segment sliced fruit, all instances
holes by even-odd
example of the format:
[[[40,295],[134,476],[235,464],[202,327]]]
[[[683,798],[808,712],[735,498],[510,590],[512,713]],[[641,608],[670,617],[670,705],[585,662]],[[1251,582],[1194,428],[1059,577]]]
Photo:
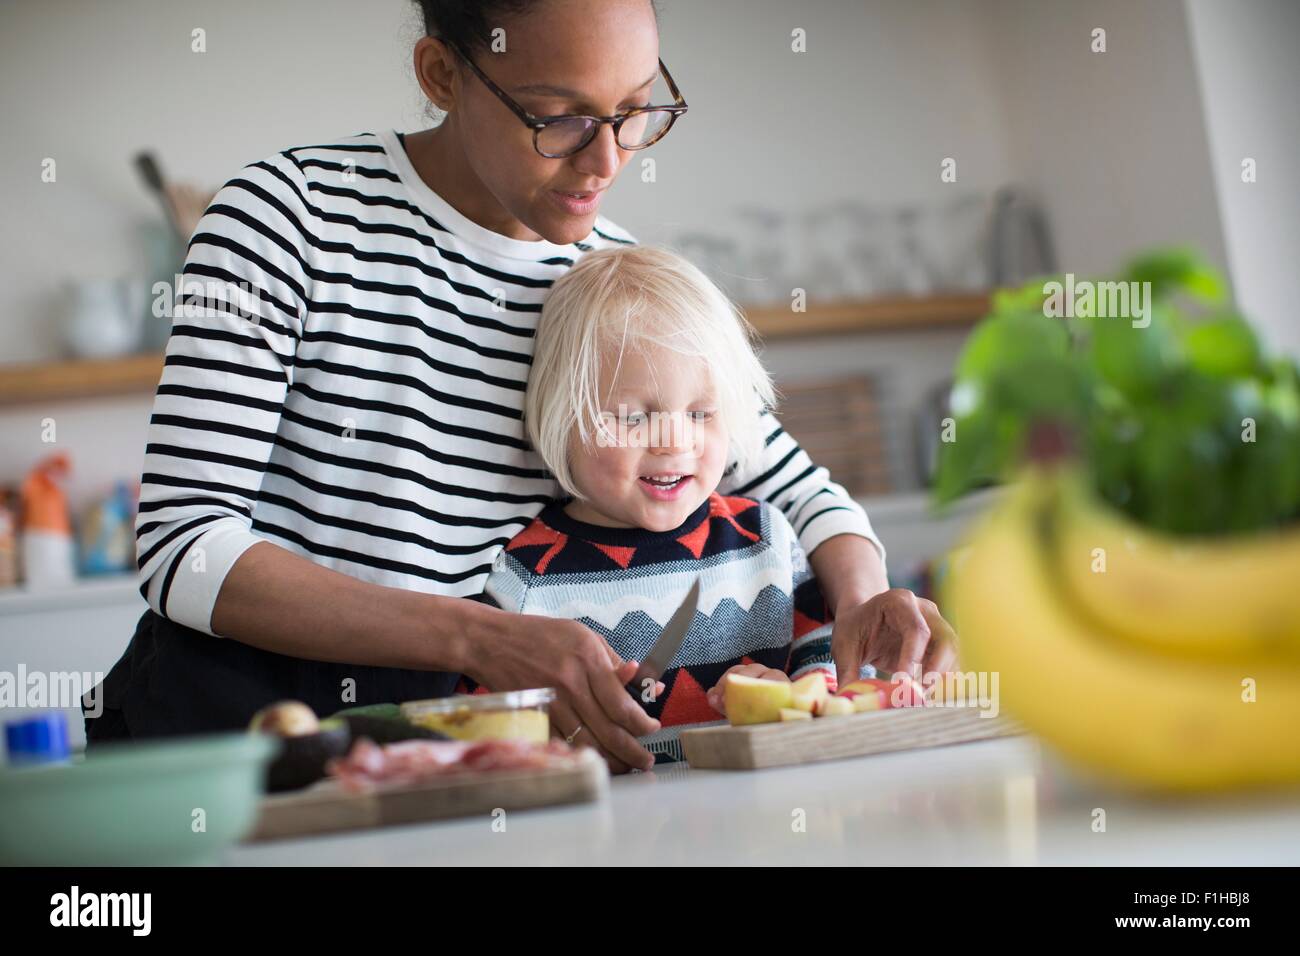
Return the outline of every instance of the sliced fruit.
[[[809,720],[813,719],[813,715],[810,711],[792,708],[782,708],[778,711],[779,715],[779,721],[783,722]]]
[[[829,717],[849,715],[856,712],[854,701],[844,697],[832,696],[824,699],[818,704],[817,717]]]
[[[853,701],[856,710],[877,710],[890,709],[888,692],[883,688],[863,680],[859,680],[846,685],[836,696]]]
[[[800,678],[791,684],[793,708],[811,713],[815,711],[818,702],[830,696],[825,672],[817,671]]]
[[[780,709],[792,707],[792,684],[787,681],[776,681],[733,674],[727,676],[724,686],[724,704],[728,721],[734,726],[773,722],[780,720]]]

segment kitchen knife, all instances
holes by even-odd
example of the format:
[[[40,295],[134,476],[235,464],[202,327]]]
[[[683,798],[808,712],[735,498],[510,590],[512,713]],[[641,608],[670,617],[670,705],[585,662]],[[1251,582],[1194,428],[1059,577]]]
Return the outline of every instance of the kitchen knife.
[[[653,647],[640,664],[636,673],[627,686],[628,691],[639,701],[644,702],[642,696],[647,678],[657,681],[662,676],[683,642],[698,606],[700,582],[697,578],[686,597],[662,630]]]

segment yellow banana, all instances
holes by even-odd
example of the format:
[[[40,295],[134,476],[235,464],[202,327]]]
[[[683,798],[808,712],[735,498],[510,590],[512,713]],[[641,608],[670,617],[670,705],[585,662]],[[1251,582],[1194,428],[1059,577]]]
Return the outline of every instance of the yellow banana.
[[[1056,490],[1053,479],[1036,474],[1017,487],[980,528],[954,565],[945,594],[961,637],[964,667],[999,673],[1000,706],[1035,733],[1086,768],[1145,788],[1195,790],[1300,782],[1300,669],[1283,661],[1241,663],[1230,658],[1214,662],[1155,654],[1104,632],[1063,600],[1042,532]]]
[[[1062,476],[1060,497],[1051,520],[1055,556],[1066,592],[1082,612],[1112,634],[1160,651],[1181,656],[1259,660],[1281,657],[1300,663],[1300,530],[1185,541],[1145,530],[1093,497],[1076,474]]]

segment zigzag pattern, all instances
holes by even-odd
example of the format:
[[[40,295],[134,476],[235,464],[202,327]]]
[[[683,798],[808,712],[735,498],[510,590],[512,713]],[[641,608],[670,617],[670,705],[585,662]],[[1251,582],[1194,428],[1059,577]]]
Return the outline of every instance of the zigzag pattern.
[[[792,528],[783,513],[763,501],[714,493],[678,528],[665,532],[612,528],[576,521],[563,510],[567,500],[550,503],[499,555],[485,593],[500,606],[525,613],[580,620],[603,637],[624,660],[642,660],[650,652],[661,631],[697,578],[701,585],[700,603],[682,645],[663,675],[665,693],[646,708],[664,727],[648,741],[659,762],[681,758],[677,735],[681,726],[720,719],[705,696],[732,665],[756,663],[788,673],[819,668],[830,671],[830,616]]]

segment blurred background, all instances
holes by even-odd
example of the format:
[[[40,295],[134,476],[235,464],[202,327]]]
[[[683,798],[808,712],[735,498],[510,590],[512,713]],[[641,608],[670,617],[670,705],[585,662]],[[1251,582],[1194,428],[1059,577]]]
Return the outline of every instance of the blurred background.
[[[993,289],[1048,270],[1102,275],[1138,250],[1162,244],[1193,245],[1228,276],[1237,302],[1272,349],[1300,355],[1294,262],[1300,261],[1300,192],[1294,183],[1300,136],[1293,96],[1300,87],[1300,5],[1284,0],[1096,0],[855,0],[711,0],[707,3],[661,2],[661,51],[692,111],[654,151],[655,181],[643,182],[635,162],[608,195],[602,213],[644,242],[671,244],[692,257],[747,309],[783,393],[785,426],[866,505],[889,549],[893,576],[924,588],[927,562],[950,543],[966,512],[934,518],[926,505],[933,436],[955,358]],[[245,165],[282,148],[385,127],[411,131],[430,124],[408,61],[419,30],[414,5],[402,0],[308,0],[197,2],[60,0],[0,4],[0,100],[7,136],[0,158],[0,483],[0,552],[13,553],[21,485],[54,448],[67,455],[36,478],[38,496],[64,495],[79,544],[81,584],[40,593],[0,567],[0,633],[6,657],[53,634],[113,628],[112,647],[96,646],[105,668],[117,657],[143,604],[125,570],[134,562],[129,516],[167,329],[149,314],[149,283],[175,271],[178,246],[136,157],[151,152],[163,177],[206,196]],[[790,310],[793,288],[806,290],[807,311]],[[806,53],[791,52],[793,30],[806,31]],[[1242,183],[1243,159],[1254,159],[1257,181]],[[1093,52],[1096,28],[1105,30],[1105,52]]]

